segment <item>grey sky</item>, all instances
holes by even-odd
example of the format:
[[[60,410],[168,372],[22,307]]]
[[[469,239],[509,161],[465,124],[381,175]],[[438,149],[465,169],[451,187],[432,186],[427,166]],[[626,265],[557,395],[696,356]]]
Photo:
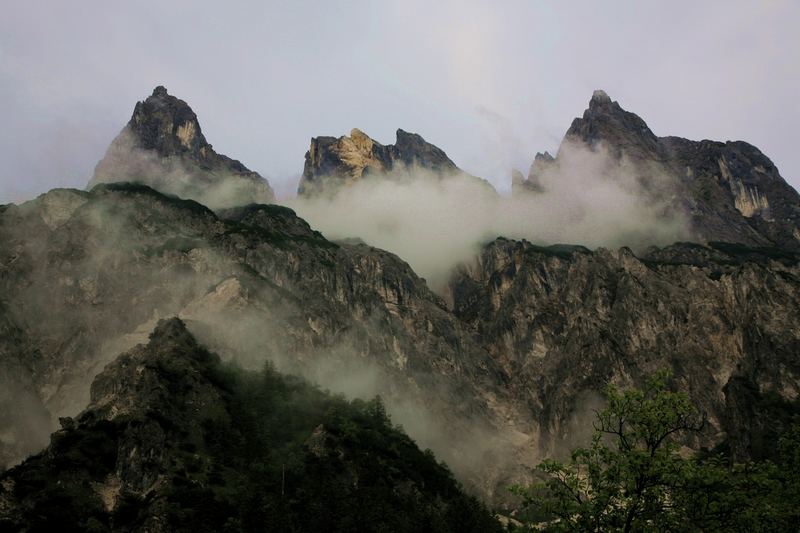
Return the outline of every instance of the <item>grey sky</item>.
[[[507,189],[512,165],[526,170],[536,150],[554,150],[573,117],[581,115],[594,88],[603,88],[624,107],[641,115],[657,135],[746,140],[761,148],[795,187],[800,186],[800,150],[796,148],[800,109],[800,1],[777,1],[484,2],[475,1],[329,2],[203,2],[5,1],[0,27],[0,161],[0,203],[25,200],[56,186],[83,187],[111,139],[128,120],[135,102],[147,96],[158,83],[190,103],[214,147],[266,176],[283,197],[293,192],[311,136],[345,134],[356,126],[381,142],[392,143],[397,127],[417,132],[446,151],[458,165]]]

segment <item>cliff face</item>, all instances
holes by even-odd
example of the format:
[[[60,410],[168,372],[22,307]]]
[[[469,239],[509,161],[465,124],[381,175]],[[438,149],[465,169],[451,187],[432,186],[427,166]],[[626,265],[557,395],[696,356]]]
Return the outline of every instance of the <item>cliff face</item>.
[[[142,185],[116,184],[96,187],[91,193],[55,190],[28,204],[6,207],[0,214],[0,239],[4,330],[14,334],[4,338],[1,376],[30,394],[22,404],[19,396],[4,397],[3,451],[8,465],[45,445],[51,418],[74,415],[87,404],[90,381],[118,352],[144,340],[161,316],[179,315],[202,341],[221,355],[257,370],[269,359],[284,371],[302,374],[335,391],[361,396],[383,395],[389,410],[422,447],[432,447],[472,489],[489,499],[503,499],[506,486],[529,478],[525,467],[581,441],[604,383],[636,384],[658,368],[672,368],[677,382],[709,416],[709,428],[692,446],[728,444],[739,458],[769,453],[767,444],[795,409],[800,391],[798,257],[792,252],[719,244],[710,247],[688,244],[653,250],[638,258],[625,248],[615,252],[563,246],[545,248],[502,238],[486,246],[475,263],[457,271],[443,300],[398,257],[366,245],[329,242],[286,207],[255,205],[214,212],[194,202],[167,197]]]
[[[4,530],[119,531],[254,531],[268,529],[312,531],[331,529],[417,531],[420,525],[436,524],[435,531],[499,531],[499,524],[474,500],[464,495],[450,473],[389,423],[380,403],[349,403],[324,394],[312,386],[269,369],[251,374],[221,363],[218,357],[201,347],[178,318],[159,322],[147,343],[119,356],[93,381],[89,406],[75,419],[61,419],[62,429],[54,433],[48,448],[0,477],[0,525]]]
[[[6,305],[3,318],[17,337],[0,360],[4,376],[30,389],[36,413],[48,412],[54,417],[76,414],[86,404],[90,381],[117,353],[144,339],[160,317],[178,315],[212,349],[249,367],[259,368],[269,359],[283,370],[306,375],[335,391],[370,396],[381,393],[391,411],[421,445],[435,449],[463,478],[492,494],[501,469],[487,475],[486,464],[508,462],[504,456],[513,439],[497,430],[515,419],[525,426],[529,419],[498,385],[503,382],[497,365],[406,263],[392,254],[363,245],[330,243],[287,208],[259,205],[214,212],[195,202],[168,197],[142,185],[110,184],[95,187],[91,192],[56,190],[22,206],[9,206],[0,214],[1,292]],[[22,416],[4,426],[6,460],[11,463],[43,445],[25,431]],[[9,397],[1,412],[14,412],[15,398]]]
[[[419,135],[398,129],[394,145],[382,145],[357,129],[352,129],[350,136],[312,138],[309,150],[305,156],[305,165],[298,191],[300,197],[327,196],[335,194],[342,188],[364,179],[389,175],[394,179],[411,179],[415,173],[441,178],[450,177],[462,177],[481,183],[489,191],[495,192],[488,182],[467,174],[460,170],[441,149],[427,142]]]
[[[800,249],[800,196],[780,175],[774,164],[755,147],[744,142],[692,141],[677,137],[657,137],[640,117],[625,110],[602,91],[596,91],[582,117],[574,120],[563,140],[559,153],[567,146],[575,144],[597,150],[607,150],[613,158],[627,160],[643,190],[650,192],[651,198],[669,199],[669,206],[688,217],[694,238],[701,242],[717,241],[738,242],[751,245],[787,247],[794,250]],[[559,156],[552,160],[538,154],[523,188],[534,189],[541,186],[541,176],[547,165],[559,165]]]
[[[158,86],[146,100],[137,103],[130,121],[110,145],[105,156],[98,164],[88,187],[92,187],[100,183],[133,182],[145,184],[163,192],[198,201],[212,208],[228,207],[253,203],[268,203],[274,200],[274,194],[266,180],[237,161],[215,152],[202,133],[197,117],[187,103],[169,94],[164,87]]]
[[[502,368],[514,397],[532,406],[534,418],[541,424],[539,447],[542,455],[553,455],[576,438],[575,430],[589,421],[575,418],[598,404],[597,393],[605,383],[641,386],[644,378],[662,367],[671,370],[676,384],[707,414],[709,425],[694,446],[712,446],[725,441],[736,458],[763,457],[800,405],[800,351],[800,255],[776,249],[758,249],[719,243],[706,247],[694,244],[678,244],[637,257],[626,247],[616,251],[565,246],[541,247],[528,243],[499,239],[486,246],[474,264],[462,268],[451,281],[449,298],[454,314],[468,325]]]

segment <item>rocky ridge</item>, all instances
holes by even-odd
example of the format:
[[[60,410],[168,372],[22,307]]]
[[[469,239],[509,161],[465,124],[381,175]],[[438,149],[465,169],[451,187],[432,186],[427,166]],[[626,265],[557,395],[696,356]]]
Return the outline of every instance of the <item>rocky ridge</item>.
[[[412,179],[418,175],[437,178],[462,177],[481,185],[488,191],[495,192],[488,182],[465,173],[439,148],[427,142],[420,135],[397,129],[395,145],[384,145],[374,140],[358,129],[353,129],[350,135],[337,138],[325,136],[312,138],[309,150],[306,154],[304,169],[298,190],[299,197],[330,196],[335,194],[342,188],[367,178],[386,177],[393,179]]]
[[[336,391],[369,396],[380,393],[399,420],[424,446],[434,448],[463,478],[491,493],[503,468],[488,477],[482,469],[486,456],[496,455],[499,463],[515,439],[497,433],[498,426],[530,419],[511,404],[502,388],[498,367],[409,266],[392,254],[361,244],[339,244],[328,241],[285,206],[255,205],[214,212],[196,202],[169,197],[140,184],[108,184],[96,186],[90,193],[58,189],[22,206],[8,206],[0,215],[0,264],[4,265],[0,285],[7,306],[4,318],[17,337],[0,360],[2,373],[10,383],[27,384],[41,426],[37,438],[48,432],[51,418],[73,415],[86,405],[89,381],[119,352],[142,340],[160,317],[176,315],[186,320],[193,332],[217,352],[250,368],[259,368],[269,359],[282,370],[306,375]],[[3,428],[4,459],[10,464],[44,444],[25,432],[26,412]]]
[[[657,137],[639,116],[625,110],[603,91],[595,91],[583,116],[575,119],[566,133],[557,156],[553,158],[545,154],[537,154],[527,179],[518,183],[516,191],[543,191],[541,177],[548,167],[557,166],[564,150],[575,145],[606,153],[614,160],[625,160],[626,166],[618,172],[632,173],[642,189],[643,201],[662,202],[667,199],[668,216],[686,216],[694,239],[699,242],[721,241],[734,242],[756,246],[778,246],[800,251],[800,195],[781,177],[773,162],[755,147],[743,141],[693,141],[677,137]]]
[[[0,476],[0,527],[5,531],[193,531],[324,530],[417,531],[422,524],[434,531],[500,531],[499,525],[476,500],[465,496],[448,471],[391,425],[378,402],[352,404],[326,395],[304,382],[267,370],[249,374],[227,364],[198,344],[180,319],[160,320],[146,345],[139,345],[116,358],[93,381],[89,406],[76,418],[63,418],[47,449]]]
[[[692,443],[693,447],[722,445],[738,459],[763,458],[773,452],[776,438],[800,412],[800,255],[780,249],[716,243],[706,246],[682,242],[666,248],[653,248],[638,258],[630,249],[592,251],[578,246],[540,246],[501,238],[486,246],[475,262],[462,268],[451,280],[448,297],[454,314],[471,327],[478,339],[503,369],[511,395],[529,404],[541,428],[538,444],[542,456],[553,456],[580,439],[580,428],[590,427],[587,411],[599,405],[599,392],[605,383],[639,387],[648,376],[663,368],[673,373],[674,386],[686,391],[709,420],[703,435]]]

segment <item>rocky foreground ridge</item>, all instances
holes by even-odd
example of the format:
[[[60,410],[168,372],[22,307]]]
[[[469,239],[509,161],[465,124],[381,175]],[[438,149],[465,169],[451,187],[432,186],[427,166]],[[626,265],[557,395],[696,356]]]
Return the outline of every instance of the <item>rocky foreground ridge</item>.
[[[47,449],[0,476],[0,527],[5,531],[261,531],[265,530],[298,531],[500,531],[499,525],[475,499],[465,496],[449,472],[388,422],[380,402],[347,402],[327,395],[298,379],[285,377],[268,368],[259,373],[245,372],[222,361],[199,345],[178,318],[159,322],[146,345],[140,345],[114,359],[93,381],[89,406],[76,418],[63,418]]]
[[[707,430],[686,445],[725,449],[737,457],[763,457],[772,454],[775,435],[800,413],[800,314],[800,257],[791,238],[798,197],[765,156],[745,143],[694,142],[653,136],[640,119],[598,92],[583,117],[575,121],[567,137],[631,162],[643,184],[666,175],[676,209],[687,209],[700,242],[636,251],[541,245],[499,238],[487,243],[475,259],[456,270],[444,294],[435,294],[400,257],[367,245],[329,241],[288,208],[272,205],[207,206],[170,195],[172,161],[195,157],[175,154],[174,137],[155,135],[166,145],[146,184],[102,183],[89,191],[53,190],[28,203],[0,207],[0,452],[7,466],[44,447],[56,418],[75,415],[87,405],[91,380],[120,353],[145,340],[162,317],[179,316],[194,336],[223,357],[257,370],[269,359],[282,371],[301,374],[333,390],[363,397],[381,393],[391,414],[422,447],[431,447],[472,491],[488,501],[502,501],[511,482],[530,480],[529,466],[583,441],[603,384],[638,385],[653,370],[667,368],[709,419]],[[449,172],[454,164],[436,148],[410,140],[382,147],[356,133],[346,140],[325,140],[307,165],[314,178],[357,180],[368,174],[381,178],[401,160]],[[738,183],[766,199],[769,208],[749,209],[736,194]],[[517,178],[518,194],[537,194],[548,185]],[[159,123],[161,107],[140,105],[143,123]],[[537,157],[535,175],[558,163],[559,155]],[[663,192],[661,180],[650,189]]]

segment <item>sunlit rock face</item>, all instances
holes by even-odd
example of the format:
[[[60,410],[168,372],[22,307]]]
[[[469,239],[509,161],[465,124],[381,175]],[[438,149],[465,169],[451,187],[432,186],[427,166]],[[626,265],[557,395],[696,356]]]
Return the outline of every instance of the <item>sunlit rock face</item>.
[[[602,91],[595,91],[582,117],[574,119],[565,136],[558,154],[566,147],[577,144],[604,151],[626,163],[625,168],[634,175],[645,192],[641,201],[662,205],[666,202],[670,209],[687,217],[694,240],[702,242],[723,241],[755,245],[788,247],[800,251],[797,230],[800,225],[800,196],[780,175],[774,164],[754,146],[742,141],[693,141],[678,137],[657,137],[641,117],[625,110]],[[515,190],[523,193],[547,189],[547,168],[559,165],[559,155],[554,159],[538,153],[527,180],[516,184]]]
[[[388,177],[392,179],[412,180],[416,178],[435,179],[459,177],[481,183],[489,191],[494,192],[489,182],[462,172],[443,150],[427,142],[420,135],[397,129],[395,145],[384,145],[374,140],[359,129],[353,129],[350,135],[337,138],[324,136],[312,138],[309,150],[305,156],[305,165],[298,191],[300,197],[332,196],[348,186],[362,179]]]
[[[202,133],[197,117],[187,103],[169,94],[164,87],[158,86],[150,97],[136,104],[132,118],[108,148],[106,155],[97,165],[88,188],[100,183],[127,182],[142,183],[162,192],[197,201],[215,209],[255,203],[272,203],[275,195],[266,180],[237,161],[215,152]]]

